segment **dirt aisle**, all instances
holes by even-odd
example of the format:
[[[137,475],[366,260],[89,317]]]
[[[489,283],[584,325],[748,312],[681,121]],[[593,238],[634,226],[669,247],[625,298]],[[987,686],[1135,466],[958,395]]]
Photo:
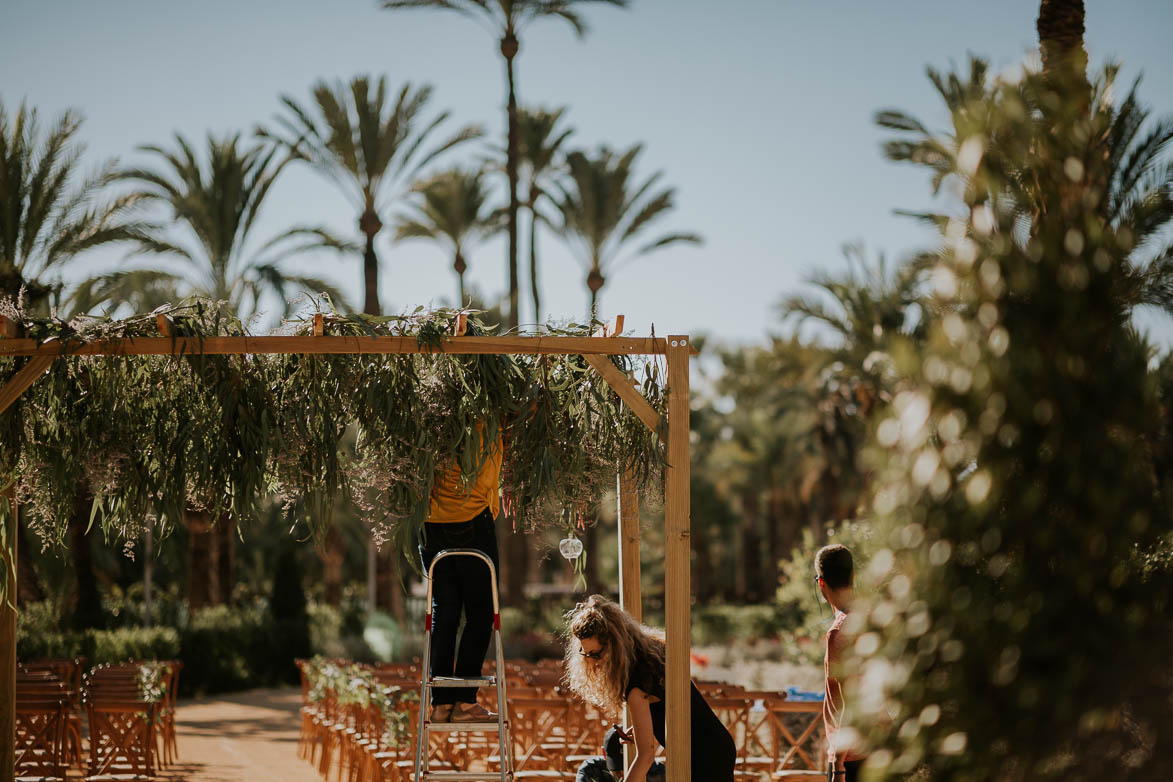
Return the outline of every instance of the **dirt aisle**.
[[[300,692],[296,688],[260,690],[179,701],[177,714],[179,761],[158,776],[168,782],[259,782],[265,780],[279,780],[283,782],[323,782],[315,768],[297,756],[297,742],[300,723]]]

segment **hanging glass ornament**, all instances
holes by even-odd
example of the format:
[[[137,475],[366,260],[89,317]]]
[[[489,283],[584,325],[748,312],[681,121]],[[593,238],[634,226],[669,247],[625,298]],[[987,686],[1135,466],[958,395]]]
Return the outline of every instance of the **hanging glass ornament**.
[[[559,546],[559,550],[562,556],[570,562],[576,559],[583,553],[583,546],[582,541],[573,535],[561,540]]]

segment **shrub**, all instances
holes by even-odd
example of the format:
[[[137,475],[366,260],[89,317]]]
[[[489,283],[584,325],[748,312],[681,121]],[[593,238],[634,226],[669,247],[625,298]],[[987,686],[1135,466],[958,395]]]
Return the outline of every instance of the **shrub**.
[[[239,607],[219,606],[203,609],[194,613],[190,625],[182,632],[182,656],[185,666],[180,688],[185,692],[213,692],[237,690],[269,684],[274,680],[273,660],[277,653],[272,621],[263,603]]]

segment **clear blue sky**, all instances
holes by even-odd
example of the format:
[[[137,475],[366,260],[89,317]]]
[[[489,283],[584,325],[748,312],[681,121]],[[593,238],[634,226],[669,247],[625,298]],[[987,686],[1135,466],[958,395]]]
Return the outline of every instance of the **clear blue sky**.
[[[891,210],[928,204],[927,179],[921,172],[884,162],[872,116],[879,108],[900,107],[939,127],[945,116],[924,74],[925,65],[963,64],[969,51],[990,58],[996,70],[1017,63],[1035,46],[1034,0],[830,0],[633,0],[630,10],[586,6],[591,33],[581,41],[560,21],[541,21],[525,32],[518,64],[519,99],[526,105],[567,106],[576,146],[646,144],[639,172],[665,171],[665,181],[678,187],[678,208],[662,227],[701,232],[704,247],[672,247],[615,272],[602,292],[603,314],[624,313],[637,333],[708,333],[727,340],[755,340],[777,326],[774,304],[815,269],[842,269],[841,244],[858,241],[897,258],[932,238]],[[0,97],[10,109],[25,98],[49,121],[69,106],[82,111],[90,167],[109,157],[142,161],[133,148],[144,143],[169,145],[176,130],[201,143],[207,133],[246,132],[275,115],[280,93],[305,100],[317,79],[347,79],[359,73],[385,74],[394,86],[408,81],[435,85],[434,105],[503,136],[504,71],[495,42],[478,24],[447,12],[377,10],[376,0],[102,0],[0,0]],[[1086,38],[1094,65],[1111,56],[1124,62],[1127,81],[1144,70],[1143,97],[1161,114],[1173,114],[1173,4],[1167,0],[1088,0]],[[420,241],[392,245],[387,231],[381,237],[383,303],[387,311],[452,301],[456,286],[449,260],[439,248]],[[261,241],[295,223],[326,223],[341,233],[354,230],[356,216],[332,184],[305,170],[293,170],[276,186],[253,239]],[[586,307],[584,274],[552,235],[541,236],[545,299],[554,318],[580,319]],[[505,291],[504,244],[496,240],[470,256],[470,282],[489,296]],[[301,263],[331,275],[361,305],[359,263],[326,256]],[[87,269],[116,265],[122,253],[102,251],[87,262]],[[468,148],[451,159],[470,160],[481,151]],[[524,296],[522,322],[533,320]]]

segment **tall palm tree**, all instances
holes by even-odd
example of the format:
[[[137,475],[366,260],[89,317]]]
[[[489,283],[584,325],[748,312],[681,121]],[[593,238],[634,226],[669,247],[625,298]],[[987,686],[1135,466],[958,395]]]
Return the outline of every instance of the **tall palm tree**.
[[[358,226],[365,240],[363,271],[364,289],[364,314],[382,315],[379,297],[379,268],[374,242],[383,225],[380,215],[405,193],[422,168],[441,154],[466,141],[482,136],[481,128],[470,124],[425,152],[422,147],[451,115],[446,111],[428,118],[425,113],[433,90],[430,86],[415,88],[406,83],[389,104],[385,76],[373,84],[368,76],[357,76],[347,84],[319,81],[313,88],[313,104],[308,110],[288,95],[280,98],[287,111],[276,119],[276,130],[257,128],[258,135],[279,141],[298,159],[303,160],[336,183],[359,212]]]
[[[0,100],[0,295],[16,297],[23,287],[26,307],[33,313],[47,314],[51,303],[59,303],[63,285],[60,280],[61,271],[75,257],[86,250],[110,242],[132,239],[139,226],[127,219],[127,211],[136,199],[132,196],[103,199],[100,192],[114,178],[114,164],[106,164],[97,176],[84,180],[79,170],[85,146],[76,138],[82,119],[72,111],[64,113],[42,139],[36,111],[22,104],[13,117],[8,114]]]
[[[412,211],[397,220],[396,239],[425,238],[443,242],[450,246],[453,256],[453,266],[458,278],[458,307],[466,306],[464,275],[467,268],[467,252],[484,238],[499,229],[499,223],[493,216],[482,172],[454,168],[439,173],[413,187],[420,200],[411,204]]]
[[[518,156],[526,187],[525,205],[530,217],[529,256],[529,266],[534,318],[534,323],[542,323],[542,316],[537,247],[537,227],[541,219],[538,208],[539,201],[548,198],[554,186],[553,176],[559,169],[559,156],[562,146],[573,132],[570,128],[558,127],[565,110],[523,109],[518,113]]]
[[[159,225],[143,230],[138,239],[140,252],[162,255],[174,263],[169,268],[116,272],[102,281],[107,290],[128,289],[143,281],[225,301],[244,318],[246,309],[255,312],[263,295],[276,293],[287,309],[287,295],[297,289],[327,293],[337,305],[347,307],[344,297],[331,282],[318,277],[287,274],[281,267],[282,259],[300,250],[330,243],[320,229],[297,228],[277,236],[254,251],[250,241],[252,229],[272,185],[291,159],[277,148],[267,149],[260,145],[242,149],[239,134],[220,139],[209,135],[205,161],[200,160],[185,137],[177,134],[175,151],[149,145],[141,148],[163,159],[160,168],[136,168],[123,171],[122,178],[138,187],[137,197],[166,211],[174,227],[167,229]],[[190,533],[189,550],[190,563],[189,598],[194,605],[219,602],[230,595],[233,577],[215,564],[232,562],[232,518],[211,519],[206,512],[191,512],[185,519]],[[356,252],[358,248],[341,245],[335,249]]]
[[[332,282],[319,277],[289,274],[281,269],[281,261],[292,254],[323,243],[321,229],[300,228],[282,233],[249,255],[251,231],[270,188],[291,158],[259,146],[243,149],[239,135],[208,139],[206,161],[201,162],[187,139],[177,133],[175,151],[152,145],[139,148],[162,158],[163,168],[134,168],[123,171],[121,177],[139,188],[133,195],[145,203],[163,206],[188,236],[181,238],[175,230],[158,225],[144,228],[136,238],[140,252],[162,255],[179,264],[138,278],[158,284],[168,281],[181,291],[226,302],[243,317],[256,309],[261,296],[275,292],[287,308],[287,296],[298,289],[327,293],[337,305],[345,306],[345,299]],[[133,270],[109,274],[102,282],[113,289],[132,284]],[[338,250],[355,249],[340,243]],[[292,244],[309,238],[307,244]]]
[[[411,8],[425,8],[451,10],[487,24],[499,43],[499,50],[505,61],[508,92],[507,109],[507,153],[506,168],[509,190],[508,220],[508,255],[510,314],[508,324],[512,329],[519,325],[519,309],[518,236],[517,217],[520,207],[518,190],[519,170],[519,130],[514,61],[520,49],[519,35],[529,23],[543,17],[561,18],[570,24],[579,37],[585,34],[586,26],[574,7],[592,3],[602,3],[625,8],[630,0],[382,0],[382,7],[391,10]]]
[[[671,212],[674,206],[675,188],[667,188],[652,193],[663,173],[658,172],[638,184],[632,170],[642,147],[638,143],[620,155],[603,146],[591,157],[581,151],[572,152],[567,156],[568,179],[561,189],[557,204],[561,221],[558,230],[587,271],[586,283],[590,298],[589,317],[596,318],[599,294],[609,275],[619,266],[661,248],[678,243],[699,244],[702,240],[697,233],[677,232],[664,234],[629,251],[628,247],[654,223]]]
[[[46,315],[60,303],[64,286],[60,275],[70,262],[89,249],[111,242],[131,239],[139,227],[126,216],[135,199],[131,196],[103,199],[102,190],[114,178],[114,163],[107,163],[95,177],[84,178],[79,170],[85,146],[76,137],[83,119],[73,111],[65,112],[42,137],[36,111],[22,104],[11,117],[0,100],[0,297],[20,298],[24,311],[31,315]],[[100,616],[100,595],[92,564],[90,541],[84,534],[89,525],[91,496],[87,486],[80,486],[69,522],[72,564],[76,580],[74,614],[76,621],[91,621]]]

